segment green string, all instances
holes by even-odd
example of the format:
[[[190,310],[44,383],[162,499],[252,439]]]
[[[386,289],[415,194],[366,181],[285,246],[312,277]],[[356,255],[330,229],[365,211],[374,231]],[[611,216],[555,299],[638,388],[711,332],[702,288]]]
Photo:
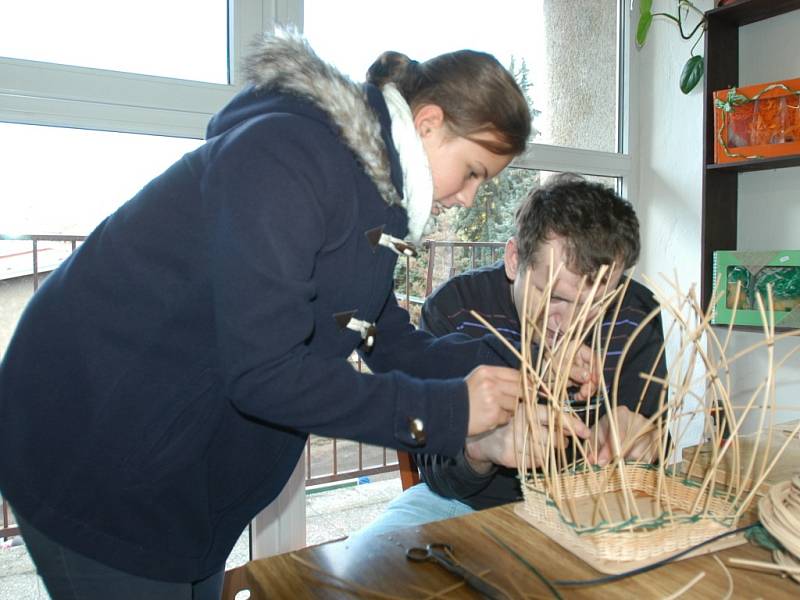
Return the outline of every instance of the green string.
[[[625,521],[611,524],[606,520],[599,521],[593,528],[580,528],[576,522],[568,520],[558,508],[553,499],[547,496],[544,490],[532,487],[533,492],[546,496],[545,505],[555,509],[563,524],[570,528],[579,536],[605,532],[614,533],[634,527],[636,531],[644,531],[658,529],[669,523],[686,524],[696,523],[702,520],[712,521],[726,528],[730,527],[733,522],[733,517],[717,517],[712,514],[678,515],[672,514],[666,511],[655,517],[646,520],[640,520],[637,516],[632,516]],[[577,475],[585,473],[588,468],[596,472],[606,468],[595,465],[587,465],[581,462],[573,467],[563,471],[563,475]],[[682,475],[677,477],[682,485],[689,487],[699,488],[701,484]],[[637,463],[638,468],[654,471],[659,470],[658,466],[651,464]],[[673,468],[665,467],[664,474],[669,477],[675,477],[677,467]],[[728,494],[720,490],[714,490],[711,497],[722,498]],[[731,506],[732,511],[737,507]]]
[[[558,600],[563,600],[563,598],[548,578],[541,573],[537,568],[509,546],[487,528],[482,526],[484,532],[506,551],[519,561],[541,581],[547,586],[553,596]]]
[[[778,540],[771,535],[759,522],[752,529],[748,530],[745,534],[746,539],[752,543],[772,551],[779,550],[785,550]]]

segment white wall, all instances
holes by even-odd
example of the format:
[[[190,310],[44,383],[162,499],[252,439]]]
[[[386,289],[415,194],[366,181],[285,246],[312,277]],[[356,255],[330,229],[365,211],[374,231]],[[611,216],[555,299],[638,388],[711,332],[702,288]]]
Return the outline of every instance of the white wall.
[[[642,252],[637,271],[666,286],[659,274],[677,278],[682,290],[700,282],[700,231],[702,180],[702,83],[687,96],[679,90],[680,72],[690,53],[691,44],[681,39],[673,22],[658,18],[653,23],[644,48],[632,52],[638,85],[632,92],[633,103],[637,100],[638,127],[632,123],[632,133],[639,136],[632,143],[638,164],[638,190],[633,188],[631,196],[641,223]],[[695,444],[701,438],[703,425],[700,419],[686,417],[673,433],[677,440],[676,458],[680,457],[681,448]],[[666,341],[668,364],[674,382],[677,366],[672,358],[680,341],[674,336]],[[674,10],[674,3],[656,0],[654,10]],[[703,10],[711,7],[711,0],[702,0],[696,3]],[[665,330],[671,327],[671,320],[662,314]],[[636,27],[638,4],[634,4],[633,27]],[[702,394],[702,381],[693,388],[696,394]],[[695,364],[695,374],[703,371]],[[690,366],[683,364],[681,373]]]
[[[634,200],[642,228],[643,250],[638,270],[653,277],[661,273],[670,274],[676,269],[683,285],[700,281],[700,229],[702,174],[702,83],[687,96],[679,90],[680,71],[689,56],[690,44],[681,39],[673,22],[658,18],[653,23],[645,46],[632,54],[638,61],[638,103],[639,122],[638,132],[639,188]],[[653,8],[674,10],[674,3],[657,0]],[[695,2],[702,9],[711,8],[711,0]]]
[[[654,22],[646,46],[634,54],[638,70],[638,166],[639,186],[632,194],[642,225],[643,251],[638,272],[652,275],[677,271],[683,285],[700,281],[700,234],[702,163],[702,84],[686,97],[680,92],[677,81],[691,46],[679,38],[673,23],[661,20]],[[800,249],[800,168],[742,174],[739,178],[739,247],[757,249]],[[740,34],[740,81],[741,85],[800,77],[800,16],[800,12],[743,27]],[[796,354],[778,376],[776,389],[777,400],[782,406],[800,405],[800,354]],[[752,388],[753,377],[765,359],[761,356],[734,367],[732,387],[742,395]],[[736,332],[733,349],[743,348],[757,338],[754,333]],[[777,421],[800,418],[800,412],[780,411]],[[778,346],[778,356],[797,346],[800,342],[793,340]],[[703,10],[711,8],[712,0],[702,0],[696,5]],[[655,9],[669,8],[663,0],[655,0]]]

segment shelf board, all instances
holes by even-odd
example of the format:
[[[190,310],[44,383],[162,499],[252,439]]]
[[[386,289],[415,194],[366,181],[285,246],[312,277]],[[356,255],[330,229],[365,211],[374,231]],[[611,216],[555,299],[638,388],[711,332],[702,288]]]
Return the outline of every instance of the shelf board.
[[[762,326],[746,325],[733,325],[732,330],[739,332],[747,332],[763,334],[764,330]],[[781,326],[775,325],[775,332],[780,333],[795,330],[798,328],[785,326]],[[712,323],[711,326],[716,329],[728,329],[729,325],[727,324],[722,324]]]
[[[750,24],[762,20],[774,17],[800,8],[800,0],[740,0],[730,4],[710,10],[705,15],[711,20],[718,19],[739,26]]]
[[[791,167],[800,166],[800,155],[785,156],[757,159],[745,160],[732,163],[706,164],[706,171],[721,172],[744,172],[786,168]]]

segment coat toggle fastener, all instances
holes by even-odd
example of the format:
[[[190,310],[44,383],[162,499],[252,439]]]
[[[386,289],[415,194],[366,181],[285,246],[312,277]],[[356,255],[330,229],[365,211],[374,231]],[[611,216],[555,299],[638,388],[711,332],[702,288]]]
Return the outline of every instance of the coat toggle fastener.
[[[367,238],[374,251],[380,245],[388,248],[400,256],[406,256],[415,258],[418,256],[418,252],[414,244],[400,239],[383,232],[386,225],[384,225],[371,229],[364,233]]]
[[[374,344],[377,331],[375,324],[367,321],[355,318],[356,310],[335,313],[333,316],[341,329],[349,329],[359,333],[367,349],[371,349]]]

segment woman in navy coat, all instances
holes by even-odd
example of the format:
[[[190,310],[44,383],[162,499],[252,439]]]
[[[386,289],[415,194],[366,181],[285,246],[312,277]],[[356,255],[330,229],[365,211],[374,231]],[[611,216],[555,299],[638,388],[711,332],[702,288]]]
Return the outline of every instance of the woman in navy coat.
[[[449,54],[419,64],[398,53],[385,53],[370,69],[366,85],[356,85],[318,58],[300,37],[269,35],[248,65],[250,84],[210,121],[206,144],[183,157],[100,224],[76,252],[48,277],[23,314],[0,368],[0,490],[14,508],[34,560],[53,598],[217,598],[226,557],[248,521],[278,495],[300,456],[309,433],[434,454],[457,455],[466,437],[508,422],[520,389],[516,370],[501,366],[505,350],[495,339],[473,340],[457,335],[437,339],[414,329],[392,294],[395,259],[419,239],[432,212],[472,202],[476,189],[524,150],[531,119],[524,96],[508,72],[492,56],[467,50]],[[345,359],[357,348],[373,373],[357,373]]]

